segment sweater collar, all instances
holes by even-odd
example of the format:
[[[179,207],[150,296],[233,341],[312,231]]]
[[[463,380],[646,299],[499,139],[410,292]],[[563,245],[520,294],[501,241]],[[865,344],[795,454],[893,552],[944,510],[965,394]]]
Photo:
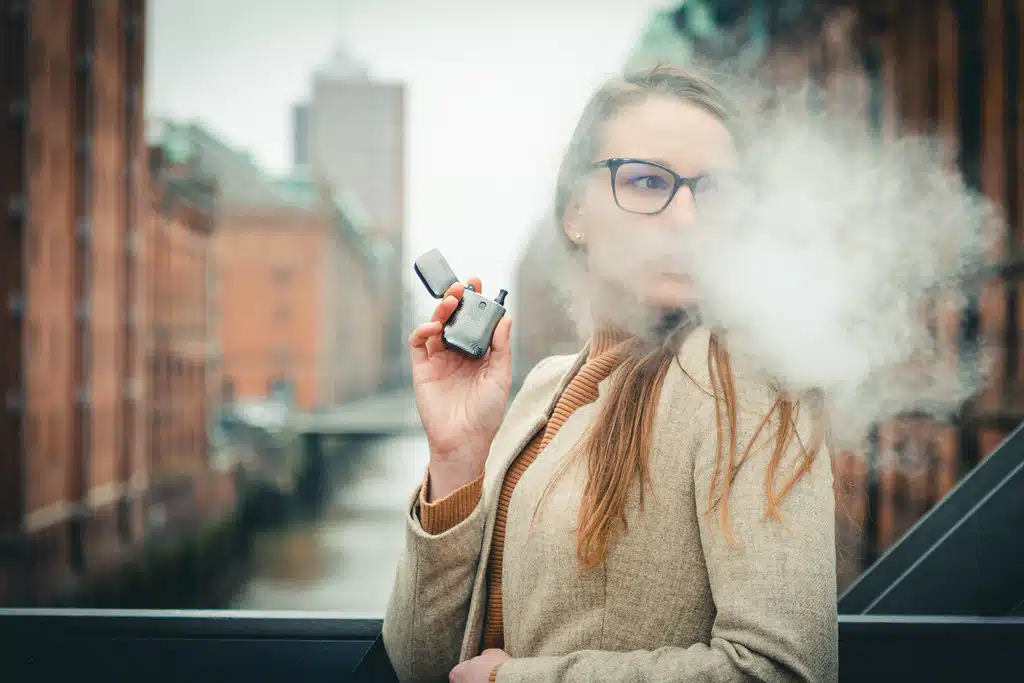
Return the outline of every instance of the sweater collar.
[[[594,358],[604,355],[619,347],[625,342],[630,339],[630,334],[614,326],[608,325],[603,325],[595,330],[591,340],[589,357]]]

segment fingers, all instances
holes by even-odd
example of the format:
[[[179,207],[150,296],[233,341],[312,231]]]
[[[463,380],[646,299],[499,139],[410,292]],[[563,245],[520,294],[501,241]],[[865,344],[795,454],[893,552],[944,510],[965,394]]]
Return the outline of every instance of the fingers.
[[[438,321],[430,321],[421,324],[414,329],[409,338],[409,343],[411,348],[415,348],[422,347],[432,337],[440,333],[442,329],[442,323]]]
[[[444,321],[439,320],[433,320],[421,324],[413,330],[408,341],[414,363],[429,359],[433,355],[445,349],[442,333]],[[505,366],[510,364],[511,356],[511,328],[512,322],[510,316],[506,315],[497,323],[492,339],[489,355],[490,361],[498,365]]]
[[[426,360],[429,356],[428,343],[431,339],[439,336],[442,329],[442,323],[437,321],[429,321],[420,325],[414,329],[410,336],[408,341],[414,363],[415,362]]]
[[[430,321],[442,323],[446,322],[457,307],[461,298],[462,292],[461,285],[457,285],[460,287],[458,295],[446,295],[436,307]]]
[[[461,283],[455,283],[447,290],[443,299],[437,304],[430,321],[419,325],[412,333],[409,338],[409,344],[414,362],[425,360],[434,354],[444,350],[445,346],[441,334],[444,325],[458,306],[464,292],[467,286],[472,286],[477,293],[482,292],[482,283],[480,278],[474,277],[469,279],[465,285]]]
[[[435,309],[432,320],[443,325],[447,321],[458,306],[466,287],[472,285],[479,294],[482,284],[479,278],[470,278],[466,284],[458,283],[453,284],[447,291],[445,296]],[[425,347],[428,357],[445,349],[445,345],[439,333],[427,340]]]
[[[446,350],[446,346],[443,339],[442,329],[438,329],[438,333],[431,337],[426,344],[426,349],[429,357],[431,357]]]
[[[461,295],[463,291],[462,285],[454,285],[449,291],[458,291],[458,297],[454,295],[446,295],[437,306],[433,314],[431,322],[437,324],[439,330],[426,341],[425,347],[428,357],[444,349],[444,344],[440,335],[441,329],[458,306]]]
[[[457,282],[449,287],[444,296],[442,302],[449,297],[454,297],[457,299],[461,299],[462,294],[465,289],[465,284]]]
[[[505,315],[496,325],[491,344],[490,352],[491,361],[502,365],[510,363],[511,355],[511,325],[512,323],[510,315]]]
[[[465,284],[461,283],[456,283],[450,286],[449,289],[445,292],[445,296],[454,296],[460,299],[465,288],[471,285],[476,293],[482,293],[482,280],[478,277],[470,277]]]

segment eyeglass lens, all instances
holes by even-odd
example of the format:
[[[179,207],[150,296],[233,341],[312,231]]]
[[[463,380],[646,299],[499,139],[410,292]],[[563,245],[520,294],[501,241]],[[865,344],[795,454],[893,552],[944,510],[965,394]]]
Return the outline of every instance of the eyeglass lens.
[[[676,189],[676,178],[671,172],[651,164],[640,162],[628,162],[620,165],[614,174],[613,183],[615,198],[620,208],[626,211],[640,213],[656,213],[664,209],[672,199]],[[694,196],[710,188],[710,179],[705,176],[698,179],[694,188]]]

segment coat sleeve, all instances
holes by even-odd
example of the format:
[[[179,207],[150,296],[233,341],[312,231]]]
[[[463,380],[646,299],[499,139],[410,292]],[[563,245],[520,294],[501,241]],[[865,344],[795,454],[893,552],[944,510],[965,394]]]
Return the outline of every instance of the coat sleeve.
[[[405,547],[399,561],[383,624],[383,643],[400,682],[430,683],[434,681],[447,681],[449,672],[458,662],[467,620],[474,578],[480,559],[485,520],[484,506],[478,501],[471,513],[456,525],[437,535],[428,534],[419,523],[416,507],[420,494],[417,488],[407,508],[406,519]]]
[[[435,507],[421,520],[422,483],[414,492],[406,508],[405,541],[385,615],[382,634],[385,648],[400,681],[422,683],[448,680],[449,673],[459,662],[463,637],[466,630],[474,582],[482,555],[483,539],[489,508],[481,493],[483,480],[478,480],[449,496],[461,499],[458,505]],[[556,363],[560,357],[548,357],[532,369],[513,403],[513,408],[548,363]]]
[[[686,647],[663,647],[655,650],[626,652],[580,651],[566,655],[508,660],[497,669],[496,683],[570,683],[590,681],[663,683],[764,681],[830,683],[838,679],[837,624],[833,481],[829,451],[821,447],[811,468],[788,493],[781,506],[782,521],[765,519],[765,482],[776,429],[766,427],[766,435],[737,474],[731,488],[728,509],[734,544],[727,542],[718,514],[704,515],[713,478],[715,451],[714,435],[697,448],[694,476],[701,541],[716,610],[710,641]],[[761,409],[742,411],[738,414],[737,459],[742,454],[767,410],[763,401],[755,402]],[[809,443],[809,422],[801,419],[799,440],[794,440],[779,467],[777,481],[784,483],[802,458],[801,443]]]

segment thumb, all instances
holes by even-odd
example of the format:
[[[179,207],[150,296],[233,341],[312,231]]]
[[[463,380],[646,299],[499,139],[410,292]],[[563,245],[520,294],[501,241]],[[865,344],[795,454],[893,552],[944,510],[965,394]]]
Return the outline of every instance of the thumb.
[[[510,337],[511,319],[507,314],[497,324],[492,340],[490,352],[492,361],[501,364],[505,364],[509,362],[511,354],[511,342]]]

